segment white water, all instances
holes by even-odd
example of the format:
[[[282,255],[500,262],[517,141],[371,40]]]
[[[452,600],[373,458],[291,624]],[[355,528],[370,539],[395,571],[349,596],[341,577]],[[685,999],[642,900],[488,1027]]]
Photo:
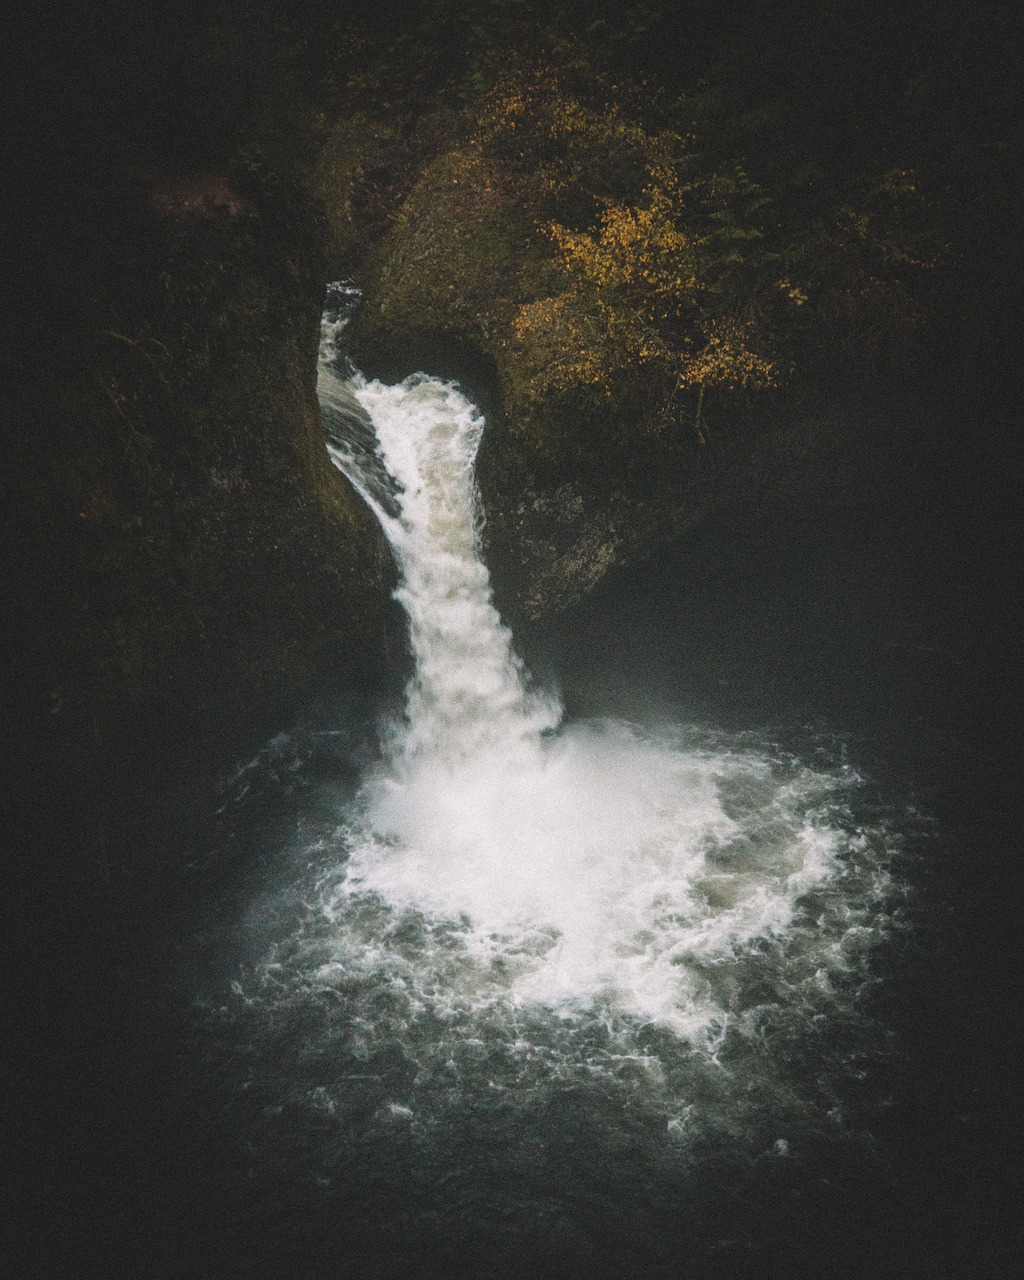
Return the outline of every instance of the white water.
[[[419,374],[396,387],[342,379],[325,364],[320,379],[321,401],[352,417],[354,397],[376,429],[377,453],[332,435],[331,456],[365,494],[395,551],[415,662],[404,722],[395,726],[383,756],[337,836],[348,856],[320,877],[317,908],[332,940],[332,956],[317,972],[328,983],[356,968],[387,970],[414,996],[414,1008],[547,1009],[566,1019],[599,1011],[608,1020],[660,1024],[694,1044],[713,1044],[737,1007],[736,993],[759,963],[794,1001],[827,987],[847,966],[862,925],[866,882],[880,883],[880,872],[865,865],[866,836],[838,821],[855,774],[825,774],[736,744],[709,746],[684,729],[650,734],[622,722],[563,723],[559,703],[532,690],[493,604],[479,543],[480,516],[472,470],[483,419],[455,387]],[[411,960],[401,950],[402,927],[412,921],[445,944],[419,948]],[[366,925],[369,909],[384,911],[384,924]]]

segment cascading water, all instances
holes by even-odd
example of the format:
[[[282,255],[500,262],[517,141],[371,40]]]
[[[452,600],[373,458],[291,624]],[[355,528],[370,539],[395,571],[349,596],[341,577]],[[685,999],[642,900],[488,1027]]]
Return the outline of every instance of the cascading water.
[[[343,307],[326,319],[319,388],[331,457],[371,506],[395,553],[415,666],[404,709],[355,791],[333,800],[333,819],[298,827],[282,872],[249,915],[249,957],[226,1005],[205,997],[227,1060],[217,1077],[238,1079],[230,1108],[249,1177],[282,1187],[309,1186],[311,1232],[332,1204],[349,1225],[330,1227],[349,1255],[366,1258],[366,1275],[440,1274],[488,1275],[521,1274],[530,1256],[538,1274],[605,1275],[594,1250],[607,1250],[614,1274],[670,1275],[682,1231],[692,1258],[729,1258],[768,1228],[737,1202],[829,1147],[865,1168],[877,1103],[864,1095],[863,1078],[889,1051],[889,1034],[866,1010],[896,893],[889,869],[894,841],[848,764],[810,767],[784,751],[690,726],[649,729],[609,719],[565,723],[558,700],[534,690],[491,600],[473,471],[483,418],[456,387],[420,373],[395,387],[364,380],[337,355]],[[244,809],[256,778],[297,777],[305,765],[297,742],[279,737],[248,767],[228,808]],[[464,1232],[487,1242],[488,1264],[468,1263]]]
[[[480,519],[473,469],[484,420],[455,387],[421,374],[393,387],[342,376],[332,359],[336,329],[326,330],[319,388],[329,427],[331,456],[372,505],[401,568],[398,597],[408,616],[415,667],[404,720],[392,733],[382,766],[367,781],[343,829],[347,858],[324,888],[323,909],[344,939],[347,914],[370,898],[394,916],[413,914],[423,925],[454,931],[467,961],[459,979],[459,999],[517,1007],[532,1003],[570,1017],[590,1008],[668,1027],[696,1042],[719,1035],[734,1012],[718,994],[752,956],[772,954],[766,962],[790,986],[844,969],[865,885],[860,862],[867,838],[834,822],[854,777],[819,773],[731,745],[725,750],[700,746],[681,731],[649,735],[619,721],[562,725],[558,702],[533,692],[493,604],[479,542]],[[434,979],[435,998],[455,998]],[[375,448],[366,449],[367,424],[375,431]]]
[[[480,555],[473,463],[483,424],[478,412],[454,387],[419,374],[394,388],[355,380],[350,392],[375,426],[379,459],[392,479],[398,511],[391,516],[373,495],[374,475],[334,442],[330,453],[372,503],[402,570],[398,597],[408,614],[415,667],[404,720],[393,733],[382,765],[366,783],[344,830],[348,857],[323,902],[343,938],[347,912],[370,896],[391,913],[408,913],[456,932],[468,963],[459,980],[462,1000],[537,1004],[568,1016],[590,1007],[664,1025],[694,1040],[720,1032],[731,1011],[715,998],[706,970],[740,966],[744,958],[769,948],[786,974],[823,973],[840,959],[851,903],[839,887],[857,842],[830,822],[838,795],[850,782],[734,749],[722,752],[687,744],[684,734],[645,735],[625,723],[592,722],[561,727],[558,703],[532,693],[491,600],[488,576]],[[321,394],[330,402],[341,398],[329,368],[321,376]],[[806,905],[812,890],[833,901],[809,918]]]

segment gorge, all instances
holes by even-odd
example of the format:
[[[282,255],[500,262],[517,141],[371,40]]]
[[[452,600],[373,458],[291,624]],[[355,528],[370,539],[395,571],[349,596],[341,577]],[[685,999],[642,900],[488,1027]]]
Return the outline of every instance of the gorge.
[[[973,14],[810,15],[808,5],[597,6],[589,25],[563,7],[491,1],[478,22],[444,4],[402,4],[385,32],[368,6],[171,4],[147,17],[36,16],[17,67],[4,360],[4,826],[11,876],[8,986],[24,1078],[14,1083],[26,1199],[23,1271],[220,1276],[690,1276],[999,1274],[1012,1266],[1012,1025],[1018,1005],[1018,676],[1019,370],[1008,320],[1020,275],[1014,240],[1013,20],[997,3]]]

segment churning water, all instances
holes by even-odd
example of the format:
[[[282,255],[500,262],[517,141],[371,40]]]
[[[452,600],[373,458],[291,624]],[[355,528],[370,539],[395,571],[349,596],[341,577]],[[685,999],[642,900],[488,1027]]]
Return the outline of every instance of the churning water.
[[[737,1205],[745,1190],[823,1157],[868,1168],[882,1090],[869,1083],[890,1050],[888,1031],[870,1012],[898,897],[891,865],[895,840],[840,751],[812,765],[755,739],[684,726],[641,727],[614,719],[566,722],[558,699],[534,688],[494,607],[480,545],[474,460],[484,421],[456,387],[421,374],[387,387],[339,367],[328,341],[319,386],[331,456],[371,505],[394,551],[415,665],[402,716],[385,731],[379,754],[328,819],[292,839],[284,881],[253,910],[248,928],[259,947],[222,1008],[210,1012],[235,1082],[234,1125],[252,1177],[307,1185],[324,1215],[346,1216],[338,1247],[363,1260],[351,1274],[515,1273],[530,1257],[543,1274],[632,1274],[677,1275],[680,1231],[689,1239],[690,1259],[729,1258],[782,1228]],[[282,737],[241,776],[302,769],[301,750]],[[469,1236],[484,1252],[469,1263]]]
[[[338,955],[318,969],[322,981],[346,980],[353,964],[365,964],[362,921],[369,903],[388,921],[384,932],[442,933],[443,949],[429,948],[403,979],[425,1006],[515,1012],[529,1007],[560,1019],[602,1018],[613,1028],[651,1024],[666,1028],[696,1047],[715,1044],[744,1007],[744,977],[762,968],[797,1001],[806,987],[829,988],[850,970],[850,958],[876,939],[875,907],[887,883],[868,833],[845,829],[840,818],[856,780],[848,770],[828,775],[733,744],[707,745],[677,729],[652,734],[615,720],[562,725],[558,702],[532,691],[494,607],[479,549],[473,462],[483,423],[473,406],[452,386],[419,375],[396,387],[356,383],[352,392],[375,426],[381,462],[394,480],[398,513],[376,510],[402,570],[399,598],[408,613],[416,668],[403,718],[338,832],[340,862],[324,878],[318,897]],[[331,454],[375,502],[345,449],[332,443]],[[376,963],[388,962],[384,934],[373,949]]]

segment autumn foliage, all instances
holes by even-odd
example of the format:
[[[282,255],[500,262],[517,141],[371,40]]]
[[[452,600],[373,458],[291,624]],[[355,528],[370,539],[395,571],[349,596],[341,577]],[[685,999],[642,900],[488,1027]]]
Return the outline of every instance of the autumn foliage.
[[[637,205],[607,204],[594,230],[575,232],[555,221],[544,228],[558,249],[565,287],[560,294],[521,307],[515,326],[516,336],[523,344],[536,343],[551,355],[534,379],[537,394],[593,385],[610,397],[621,380],[642,377],[668,401],[681,392],[698,392],[695,426],[701,431],[700,404],[706,389],[772,385],[776,375],[772,360],[754,350],[740,320],[716,313],[709,278],[709,241],[681,230],[682,194],[673,174],[651,170],[651,182]]]
[[[594,108],[565,92],[553,72],[541,70],[499,86],[485,101],[474,143],[479,150],[511,166],[530,170],[535,178],[537,228],[554,256],[554,291],[521,304],[512,323],[518,359],[526,371],[525,398],[535,404],[553,397],[640,399],[660,419],[684,411],[701,433],[705,391],[770,386],[776,382],[776,364],[719,288],[724,263],[721,228],[699,225],[700,192],[684,180],[689,157],[682,138],[670,132],[653,133],[628,120],[615,99]]]
[[[947,328],[964,229],[942,174],[955,163],[938,149],[917,104],[927,84],[881,86],[890,97],[866,98],[860,82],[875,66],[875,36],[866,42],[863,65],[829,35],[840,17],[824,15],[805,30],[776,33],[769,16],[696,81],[672,80],[670,68],[604,59],[605,44],[531,8],[537,28],[529,40],[495,46],[446,91],[445,105],[417,125],[427,154],[371,266],[377,292],[361,324],[374,343],[414,344],[418,335],[432,333],[482,352],[496,367],[511,431],[540,456],[559,454],[562,434],[606,433],[618,440],[707,438],[734,413],[769,401],[783,413],[807,413],[832,398],[904,387]],[[640,43],[651,53],[657,20]],[[514,32],[513,9],[495,0]]]

